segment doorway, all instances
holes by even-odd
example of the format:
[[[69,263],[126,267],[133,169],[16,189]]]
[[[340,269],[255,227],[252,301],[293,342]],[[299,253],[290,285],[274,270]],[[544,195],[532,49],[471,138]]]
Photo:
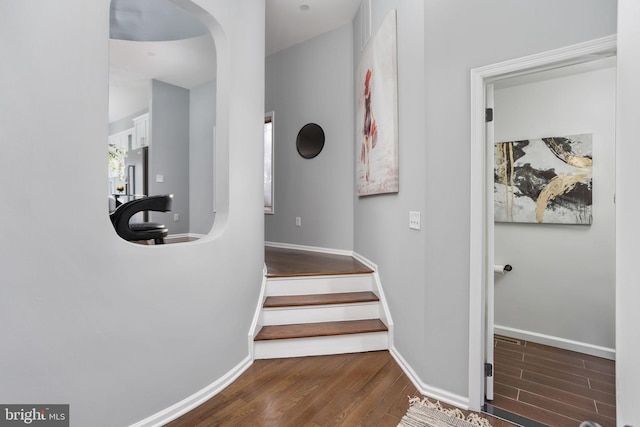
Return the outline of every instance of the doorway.
[[[616,57],[609,57],[583,63],[494,82],[494,140],[497,147],[510,148],[509,177],[513,177],[514,185],[497,179],[494,196],[494,255],[496,265],[513,265],[513,271],[494,274],[494,397],[487,404],[552,425],[575,424],[588,419],[603,425],[615,425],[615,377],[614,373],[615,343],[615,101]],[[577,179],[575,187],[559,195],[541,211],[541,223],[536,222],[535,201],[541,198],[536,194],[553,187],[542,178]],[[550,148],[561,151],[554,143],[563,144],[562,150],[570,151],[576,156],[565,164]],[[496,156],[496,171],[505,170],[499,166],[500,157]],[[493,143],[487,141],[489,152]]]
[[[484,376],[491,373],[493,358],[494,268],[495,261],[494,254],[493,175],[493,143],[489,144],[485,122],[485,106],[492,93],[487,93],[487,87],[492,84],[517,77],[525,78],[539,72],[559,69],[576,64],[585,64],[616,55],[616,40],[615,36],[608,37],[540,54],[475,69],[471,71],[471,213],[470,286],[469,405],[470,409],[478,410],[484,405],[485,395],[493,394],[493,376]]]

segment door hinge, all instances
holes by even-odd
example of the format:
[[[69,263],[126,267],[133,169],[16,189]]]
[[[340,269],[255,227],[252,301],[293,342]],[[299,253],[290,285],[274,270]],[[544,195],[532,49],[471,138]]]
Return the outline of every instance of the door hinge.
[[[485,121],[488,122],[492,122],[493,120],[493,108],[486,108],[485,113]]]
[[[485,376],[488,377],[492,377],[493,375],[493,365],[490,363],[485,363]]]

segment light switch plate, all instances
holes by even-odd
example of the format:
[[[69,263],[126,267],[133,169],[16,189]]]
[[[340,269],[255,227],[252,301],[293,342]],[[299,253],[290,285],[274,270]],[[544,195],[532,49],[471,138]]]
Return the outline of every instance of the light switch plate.
[[[421,213],[418,211],[410,211],[409,214],[409,228],[411,229],[420,230],[421,226]]]

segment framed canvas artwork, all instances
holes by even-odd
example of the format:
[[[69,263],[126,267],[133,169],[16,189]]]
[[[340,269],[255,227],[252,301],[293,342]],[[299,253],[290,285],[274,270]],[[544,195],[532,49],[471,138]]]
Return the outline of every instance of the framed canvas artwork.
[[[356,87],[356,192],[358,196],[398,192],[399,188],[398,153],[397,66],[396,17],[396,11],[392,10],[385,19],[377,33],[366,46],[357,69]]]
[[[495,221],[502,222],[575,224],[588,225],[592,223],[592,134],[587,134],[560,137],[552,137],[495,143],[494,195],[494,209]]]

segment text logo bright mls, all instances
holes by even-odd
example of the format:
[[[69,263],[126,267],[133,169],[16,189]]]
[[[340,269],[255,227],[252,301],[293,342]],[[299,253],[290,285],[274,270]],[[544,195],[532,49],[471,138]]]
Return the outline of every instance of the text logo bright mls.
[[[39,405],[19,405],[13,404],[11,405],[0,405],[0,427],[19,426],[56,427],[69,427],[69,404]]]

